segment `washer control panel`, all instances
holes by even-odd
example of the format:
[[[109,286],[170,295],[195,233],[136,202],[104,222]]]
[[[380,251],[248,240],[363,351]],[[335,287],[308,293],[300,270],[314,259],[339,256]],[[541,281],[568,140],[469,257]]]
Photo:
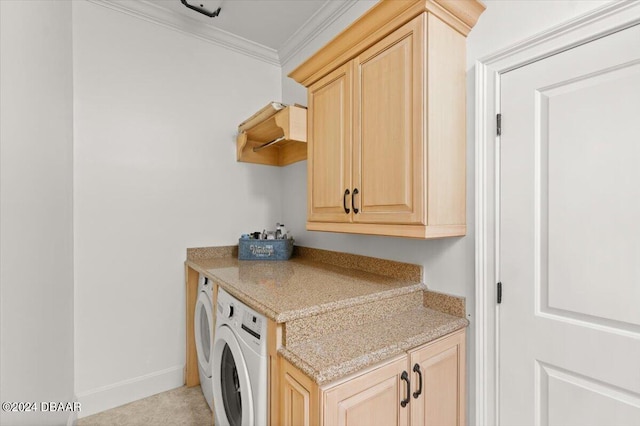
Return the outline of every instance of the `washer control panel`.
[[[265,316],[258,313],[219,287],[217,301],[217,322],[216,327],[227,326],[231,328],[240,340],[244,341],[254,351],[261,356],[266,356],[267,320]]]
[[[262,324],[263,320],[252,312],[250,311],[245,311],[244,314],[241,326],[242,329],[257,339],[261,339]]]

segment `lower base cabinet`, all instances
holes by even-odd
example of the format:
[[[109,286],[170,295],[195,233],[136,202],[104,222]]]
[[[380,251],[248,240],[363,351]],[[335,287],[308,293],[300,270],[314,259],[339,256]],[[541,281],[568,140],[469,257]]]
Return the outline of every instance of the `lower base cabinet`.
[[[280,359],[281,411],[280,419],[283,426],[317,425],[332,426],[410,426],[424,425],[429,426],[465,426],[466,391],[465,382],[465,331],[461,330],[433,342],[414,349],[404,355],[340,381],[321,387],[285,360]]]
[[[403,357],[329,389],[323,392],[323,424],[328,425],[363,426],[389,426],[393,425],[404,426],[408,425],[409,414],[407,407],[401,407],[400,400],[406,397],[408,389],[405,385],[408,379],[406,370],[407,363],[406,356]],[[406,379],[400,379],[403,374]]]
[[[412,384],[414,391],[410,405],[411,425],[441,426],[448,425],[464,426],[466,422],[466,377],[465,348],[465,333],[462,331],[409,352],[410,367],[413,379]]]
[[[279,423],[283,426],[316,426],[320,424],[319,411],[318,407],[319,399],[319,389],[316,383],[311,379],[284,359],[280,357],[280,416]]]

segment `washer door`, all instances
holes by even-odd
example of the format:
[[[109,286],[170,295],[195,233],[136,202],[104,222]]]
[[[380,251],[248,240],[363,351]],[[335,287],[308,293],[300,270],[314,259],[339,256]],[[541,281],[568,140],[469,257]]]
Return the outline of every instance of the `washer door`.
[[[195,338],[198,362],[201,369],[207,377],[212,377],[212,367],[211,358],[213,338],[212,327],[213,322],[212,307],[212,301],[206,292],[200,292],[196,303],[194,320],[195,328]]]
[[[213,378],[214,408],[217,426],[231,426],[254,425],[254,411],[249,374],[237,338],[228,326],[224,325],[216,330],[213,352]]]

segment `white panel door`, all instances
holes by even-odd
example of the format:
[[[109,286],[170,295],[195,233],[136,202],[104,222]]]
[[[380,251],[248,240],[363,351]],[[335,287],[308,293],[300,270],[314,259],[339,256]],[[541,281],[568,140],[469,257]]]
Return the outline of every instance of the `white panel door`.
[[[503,297],[499,312],[499,415],[500,425],[556,425],[595,426],[640,425],[640,25],[632,27],[506,73],[501,76],[501,107],[502,117],[500,195],[500,277],[503,284]]]

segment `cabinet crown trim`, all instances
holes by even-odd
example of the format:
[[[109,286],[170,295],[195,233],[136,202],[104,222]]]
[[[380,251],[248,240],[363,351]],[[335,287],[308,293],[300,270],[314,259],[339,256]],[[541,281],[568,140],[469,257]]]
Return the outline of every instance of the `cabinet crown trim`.
[[[434,14],[453,28],[465,36],[469,33],[486,7],[481,1],[475,0],[381,0],[360,18],[353,23],[312,56],[288,74],[291,79],[308,87],[332,69],[336,68],[354,57],[388,34],[422,13],[428,12]]]

